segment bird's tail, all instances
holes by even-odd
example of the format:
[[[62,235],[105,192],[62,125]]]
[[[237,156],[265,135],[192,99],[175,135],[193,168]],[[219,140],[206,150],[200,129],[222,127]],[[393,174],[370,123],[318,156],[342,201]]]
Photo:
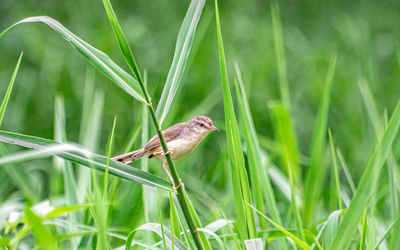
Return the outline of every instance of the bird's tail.
[[[147,151],[146,153],[143,148],[141,149],[127,153],[120,155],[116,156],[110,159],[121,162],[125,164],[128,164],[137,160],[141,158],[146,155]]]

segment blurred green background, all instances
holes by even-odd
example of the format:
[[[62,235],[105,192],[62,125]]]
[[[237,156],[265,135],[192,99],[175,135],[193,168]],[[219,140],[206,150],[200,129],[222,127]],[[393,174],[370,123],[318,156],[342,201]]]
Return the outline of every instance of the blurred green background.
[[[328,125],[349,166],[351,174],[357,183],[366,164],[368,154],[372,148],[374,133],[363,103],[358,84],[359,80],[365,79],[370,86],[382,119],[385,109],[391,112],[399,100],[400,86],[400,62],[399,45],[400,1],[279,1],[294,121],[300,150],[305,155],[309,155],[309,145],[318,106],[323,90],[330,56],[337,52],[338,60],[333,83]],[[53,138],[54,101],[57,94],[65,99],[68,141],[79,142],[80,127],[85,86],[88,78],[93,77],[97,89],[105,93],[100,137],[96,152],[105,155],[107,138],[111,129],[114,116],[118,116],[114,154],[121,154],[130,131],[140,125],[142,106],[91,67],[71,46],[43,24],[25,24],[14,29],[0,40],[0,95],[4,95],[20,51],[25,52],[2,127],[5,130],[48,138]],[[233,62],[237,61],[241,68],[248,97],[258,133],[268,139],[275,140],[267,102],[280,99],[277,66],[271,20],[270,1],[220,1],[221,22],[230,76],[234,75]],[[173,56],[176,37],[190,1],[135,1],[113,0],[112,4],[127,37],[133,49],[140,68],[148,72],[148,89],[155,105],[159,100]],[[163,127],[182,121],[208,97],[212,100],[199,110],[198,115],[207,115],[222,127],[224,117],[217,49],[213,1],[208,1],[205,7],[199,25],[182,86]],[[119,65],[128,70],[122,57],[102,5],[101,1],[2,0],[0,4],[0,30],[25,17],[44,15],[52,17],[89,43],[109,55]],[[212,133],[191,158],[177,163],[178,169],[190,192],[200,195],[193,201],[197,204],[206,201],[218,202],[225,199],[228,205],[232,196],[228,197],[224,192],[232,192],[227,163],[219,164],[218,157],[225,157],[226,150],[224,133]],[[31,177],[37,192],[32,200],[36,202],[62,193],[62,183],[52,182],[52,176],[57,174],[49,160],[40,160],[20,165],[33,168]],[[12,180],[2,193],[1,199],[8,199],[19,188]],[[112,219],[112,224],[119,227],[135,227],[140,221],[129,222],[121,218]],[[159,162],[150,160],[150,171],[164,176]],[[199,210],[205,222],[209,222],[215,217],[208,210]],[[228,215],[234,211],[232,205],[227,208]],[[119,190],[121,197],[126,197],[123,189]],[[139,136],[134,145],[140,147]],[[7,177],[0,167],[0,176]],[[129,184],[138,189],[139,185]],[[279,202],[281,194],[277,193]]]

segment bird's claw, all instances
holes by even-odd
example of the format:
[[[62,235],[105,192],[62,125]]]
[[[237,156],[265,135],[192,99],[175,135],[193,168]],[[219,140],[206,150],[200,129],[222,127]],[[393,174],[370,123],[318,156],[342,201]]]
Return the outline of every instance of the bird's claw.
[[[173,190],[175,191],[180,187],[184,190],[185,190],[185,186],[181,179],[179,179],[179,185],[177,186],[175,186],[174,182],[173,185]]]
[[[169,150],[166,152],[164,152],[160,155],[164,156],[169,155],[173,153],[173,152]]]

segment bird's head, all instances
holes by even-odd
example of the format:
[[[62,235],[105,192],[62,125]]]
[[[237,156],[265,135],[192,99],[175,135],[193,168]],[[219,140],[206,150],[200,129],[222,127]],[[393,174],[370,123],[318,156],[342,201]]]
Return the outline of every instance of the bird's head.
[[[189,125],[192,129],[193,130],[200,134],[204,134],[205,135],[212,131],[218,131],[219,133],[219,129],[214,126],[212,120],[209,118],[205,116],[196,116],[189,121]]]

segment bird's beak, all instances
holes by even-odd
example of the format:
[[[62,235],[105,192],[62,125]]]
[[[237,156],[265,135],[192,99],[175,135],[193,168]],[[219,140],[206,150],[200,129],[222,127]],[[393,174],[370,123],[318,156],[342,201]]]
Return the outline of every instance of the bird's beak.
[[[211,126],[210,130],[213,130],[219,132],[221,131],[216,127],[214,126]]]

